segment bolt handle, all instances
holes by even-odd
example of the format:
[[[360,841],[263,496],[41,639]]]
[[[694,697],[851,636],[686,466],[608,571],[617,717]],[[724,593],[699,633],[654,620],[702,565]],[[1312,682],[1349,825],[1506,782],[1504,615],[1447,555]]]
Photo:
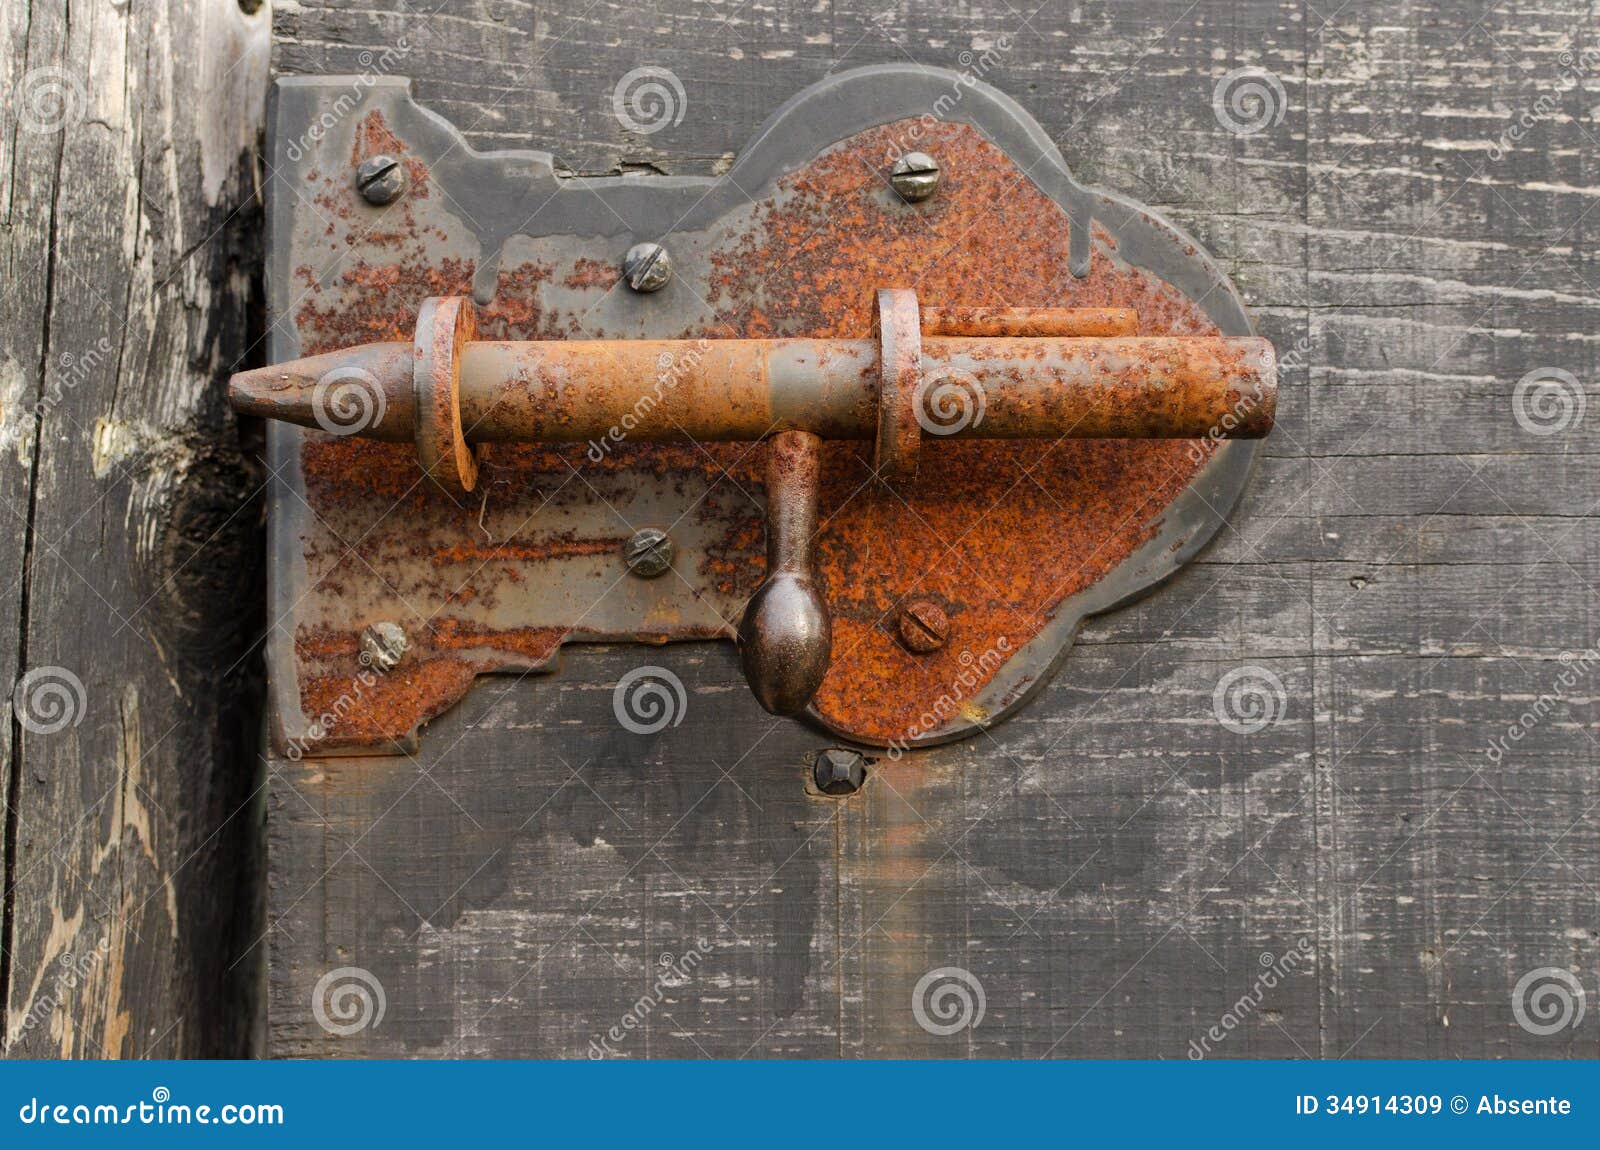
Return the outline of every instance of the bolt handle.
[[[773,435],[766,445],[767,537],[767,577],[747,605],[738,631],[744,672],[754,695],[768,713],[791,716],[804,710],[816,692],[828,668],[831,654],[831,617],[813,569],[813,541],[817,531],[822,439],[811,432],[788,430]]]

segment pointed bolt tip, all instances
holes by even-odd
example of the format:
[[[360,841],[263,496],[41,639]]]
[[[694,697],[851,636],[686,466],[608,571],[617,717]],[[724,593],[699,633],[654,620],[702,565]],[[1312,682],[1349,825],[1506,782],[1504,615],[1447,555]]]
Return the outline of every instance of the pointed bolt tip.
[[[283,364],[255,368],[238,372],[229,377],[227,391],[229,404],[240,413],[281,417],[284,405],[291,405],[301,398],[302,384],[291,365]]]

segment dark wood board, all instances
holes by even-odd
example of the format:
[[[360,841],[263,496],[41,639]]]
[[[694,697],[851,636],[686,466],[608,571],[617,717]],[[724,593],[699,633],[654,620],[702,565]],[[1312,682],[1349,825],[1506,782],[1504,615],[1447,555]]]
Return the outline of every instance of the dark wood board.
[[[269,787],[269,1053],[282,1056],[581,1056],[632,1012],[620,1056],[1181,1057],[1231,1010],[1243,1017],[1212,1050],[1215,1057],[1596,1057],[1600,1016],[1543,1037],[1517,1024],[1512,990],[1530,970],[1561,966],[1600,994],[1600,834],[1593,668],[1566,688],[1557,679],[1595,640],[1593,464],[1600,413],[1549,436],[1528,433],[1512,415],[1516,381],[1537,368],[1600,379],[1593,210],[1600,183],[1595,74],[1565,85],[1562,55],[1597,47],[1592,5],[1153,3],[739,5],[670,0],[630,5],[379,2],[287,5],[276,14],[274,60],[280,73],[352,72],[403,36],[417,96],[484,146],[549,148],[575,171],[715,172],[784,98],[839,66],[908,60],[948,68],[1006,38],[1002,62],[985,76],[1040,119],[1080,177],[1161,208],[1225,264],[1286,361],[1280,423],[1230,528],[1188,569],[1145,601],[1089,623],[1054,683],[993,736],[877,766],[865,792],[843,803],[806,793],[804,760],[827,740],[758,711],[724,647],[568,651],[558,675],[488,680],[427,730],[417,757],[274,763]],[[672,669],[690,689],[684,723],[648,738],[620,730],[610,708],[618,677],[646,661]],[[672,69],[686,91],[683,122],[645,138],[626,133],[611,111],[613,86],[642,63]],[[1287,96],[1282,122],[1242,137],[1219,124],[1212,95],[1225,72],[1248,65],[1271,70]],[[966,969],[984,990],[983,1021],[945,1036],[920,1027],[911,1006],[919,979],[943,966]],[[312,1008],[317,983],[341,967],[367,970],[385,992],[383,1021],[344,1037],[320,1025]],[[1267,667],[1285,686],[1279,720],[1248,736],[1216,722],[1212,693],[1225,673]],[[1548,714],[1499,762],[1485,748],[1545,694]],[[1248,1011],[1236,1006],[1289,953],[1307,953]],[[659,973],[694,951],[695,968],[642,1010]],[[1545,94],[1556,102],[1495,158],[1496,142]]]
[[[247,17],[234,2],[175,5],[6,3],[0,21],[0,520],[0,681],[8,708],[0,732],[5,771],[4,898],[0,924],[0,1051],[11,1057],[240,1056],[258,1045],[260,961],[248,947],[260,902],[260,669],[253,642],[263,623],[260,443],[245,444],[225,400],[225,378],[261,337],[258,168],[270,29],[265,11]]]

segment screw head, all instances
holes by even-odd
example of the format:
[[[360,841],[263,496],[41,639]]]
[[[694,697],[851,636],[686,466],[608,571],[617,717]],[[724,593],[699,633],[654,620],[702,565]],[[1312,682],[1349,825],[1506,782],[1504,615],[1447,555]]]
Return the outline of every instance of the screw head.
[[[829,748],[817,753],[813,761],[813,779],[816,787],[823,794],[834,796],[843,796],[855,793],[864,784],[866,776],[866,765],[864,756],[858,752],[842,748]]]
[[[644,242],[632,246],[625,255],[623,262],[623,274],[630,287],[637,292],[646,293],[658,291],[670,281],[672,274],[671,260],[665,248],[660,243]]]
[[[624,545],[624,557],[631,574],[640,578],[651,579],[661,576],[671,568],[674,550],[673,544],[665,532],[654,528],[645,528],[636,532]]]
[[[925,153],[912,152],[904,155],[893,165],[890,177],[891,184],[899,195],[908,202],[919,202],[932,196],[938,187],[940,176],[940,170],[935,160]]]
[[[381,621],[365,627],[360,636],[361,662],[366,665],[382,672],[390,671],[402,658],[408,649],[409,643],[404,631],[398,624],[388,621]]]
[[[405,192],[407,184],[407,175],[405,166],[392,156],[381,154],[369,158],[359,165],[356,176],[356,185],[365,199],[371,204],[381,206],[394,202]]]
[[[898,620],[898,630],[902,643],[912,652],[922,654],[929,653],[943,646],[948,638],[950,626],[948,617],[943,609],[930,600],[912,600],[903,607]]]

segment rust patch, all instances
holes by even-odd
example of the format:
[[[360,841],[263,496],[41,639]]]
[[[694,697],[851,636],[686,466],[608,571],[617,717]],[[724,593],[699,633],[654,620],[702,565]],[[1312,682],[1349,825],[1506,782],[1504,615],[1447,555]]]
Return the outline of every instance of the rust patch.
[[[1193,441],[940,441],[923,442],[917,482],[891,490],[872,476],[860,444],[827,445],[818,556],[834,620],[833,662],[812,706],[825,721],[877,741],[908,740],[942,725],[1045,625],[1063,600],[1103,578],[1158,529],[1162,510],[1185,488],[1205,457]],[[964,124],[923,125],[925,149],[941,159],[939,194],[919,205],[899,205],[881,176],[909,122],[865,132],[782,181],[780,201],[762,203],[754,227],[717,255],[716,302],[738,316],[744,301],[759,297],[739,334],[863,337],[871,332],[873,299],[861,286],[914,285],[924,306],[1119,308],[1137,313],[1139,335],[1217,335],[1216,326],[1174,287],[1117,261],[1097,228],[1089,275],[1079,280],[1068,272],[1070,228],[1064,211],[1024,178],[1002,152]],[[941,650],[913,656],[897,641],[896,618],[910,597],[933,598],[950,616],[950,637]]]
[[[588,289],[597,288],[603,291],[608,291],[622,280],[622,273],[620,265],[589,258],[581,258],[574,262],[573,268],[563,280],[564,286],[570,289]]]
[[[459,543],[437,549],[432,557],[435,561],[459,563],[471,561],[510,560],[537,562],[564,557],[606,555],[620,552],[630,536],[599,538],[579,538],[568,535],[535,542],[475,543]]]

